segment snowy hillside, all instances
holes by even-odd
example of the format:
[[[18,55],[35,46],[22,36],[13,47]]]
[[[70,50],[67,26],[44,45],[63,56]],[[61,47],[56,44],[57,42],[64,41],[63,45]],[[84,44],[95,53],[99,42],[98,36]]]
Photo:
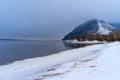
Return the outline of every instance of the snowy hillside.
[[[74,29],[73,31],[66,35],[63,39],[64,40],[69,40],[71,38],[81,36],[85,36],[89,33],[98,34],[103,34],[107,35],[114,30],[114,27],[102,20],[95,19],[91,19],[93,20],[90,20],[86,22],[83,24],[82,24]]]
[[[110,43],[97,45],[89,46],[87,47],[70,50],[58,53],[58,54],[51,55],[49,56],[36,58],[23,60],[24,61],[18,61],[8,65],[0,66],[0,80],[81,80],[119,80],[120,78],[119,73],[120,75],[120,63],[119,65],[120,57],[120,43],[118,42],[113,42],[115,43]]]
[[[112,33],[112,26],[103,21],[99,21],[98,19],[98,27],[99,27],[96,33],[99,34],[105,34],[108,35],[111,31]]]

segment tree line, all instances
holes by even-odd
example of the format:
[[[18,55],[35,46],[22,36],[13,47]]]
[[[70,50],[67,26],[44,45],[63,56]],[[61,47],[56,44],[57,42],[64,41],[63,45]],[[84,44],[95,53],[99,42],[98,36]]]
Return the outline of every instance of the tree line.
[[[112,32],[107,35],[103,34],[96,34],[89,32],[91,33],[89,33],[85,36],[80,36],[72,38],[70,39],[77,39],[79,41],[83,41],[87,40],[91,41],[95,40],[102,41],[107,41],[111,42],[116,41],[120,41],[120,29],[118,29]]]

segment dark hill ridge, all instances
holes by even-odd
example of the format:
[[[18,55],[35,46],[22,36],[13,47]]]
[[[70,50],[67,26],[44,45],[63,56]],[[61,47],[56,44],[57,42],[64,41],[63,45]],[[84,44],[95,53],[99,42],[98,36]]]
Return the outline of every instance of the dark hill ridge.
[[[114,22],[110,23],[108,23],[116,28],[113,29],[117,30],[115,29],[120,29],[120,23],[112,23]]]
[[[77,27],[71,32],[64,37],[63,40],[67,40],[80,36],[87,36],[88,33],[98,34],[102,34],[107,35],[114,30],[114,27],[111,25],[102,20],[95,19],[91,19],[93,20],[90,20],[82,24]]]

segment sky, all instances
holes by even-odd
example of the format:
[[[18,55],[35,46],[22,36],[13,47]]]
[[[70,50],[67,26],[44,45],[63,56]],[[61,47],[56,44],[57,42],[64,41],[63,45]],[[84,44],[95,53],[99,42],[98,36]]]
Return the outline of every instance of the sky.
[[[13,38],[30,38],[46,40],[58,40],[62,39],[65,35],[74,29],[74,28],[87,20],[96,18],[107,21],[108,22],[120,22],[120,9],[119,11],[120,5],[120,0],[0,0],[0,38],[6,37]]]

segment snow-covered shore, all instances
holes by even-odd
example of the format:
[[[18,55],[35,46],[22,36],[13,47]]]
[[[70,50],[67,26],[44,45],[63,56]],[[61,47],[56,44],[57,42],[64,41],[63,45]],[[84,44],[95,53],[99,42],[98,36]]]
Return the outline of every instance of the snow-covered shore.
[[[66,64],[64,64],[58,67],[51,71],[47,72],[41,75],[44,77],[44,80],[120,80],[120,63],[119,65],[120,57],[120,43],[116,42],[114,43],[106,44],[104,45],[104,49],[99,50],[99,52],[98,50],[96,54],[89,56],[83,58],[79,60],[70,62]],[[39,80],[39,76],[38,78],[35,78]]]
[[[76,40],[65,40],[64,42],[72,44],[98,44],[109,43],[106,41],[96,41],[98,40],[91,41],[85,40],[87,41],[79,41],[75,39]]]
[[[120,64],[119,65],[120,55],[120,43],[118,42],[113,42],[115,43],[110,43],[104,44],[94,45],[82,48],[65,51],[60,53],[44,57],[40,57],[31,59],[27,59],[22,61],[18,61],[8,65],[0,66],[0,80],[43,80],[41,79],[50,80],[89,80],[119,80],[120,78],[119,76],[120,72],[120,68],[119,70]]]

